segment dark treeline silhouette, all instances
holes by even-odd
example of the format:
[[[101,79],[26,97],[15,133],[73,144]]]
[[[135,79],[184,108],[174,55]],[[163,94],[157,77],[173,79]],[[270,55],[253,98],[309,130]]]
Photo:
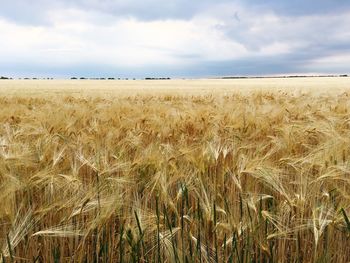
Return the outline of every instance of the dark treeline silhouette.
[[[341,74],[337,75],[335,74],[332,74],[328,75],[295,75],[273,76],[232,76],[214,77],[214,79],[255,79],[276,78],[306,78],[327,77],[350,77],[350,75],[346,74]],[[90,78],[84,77],[72,77],[69,79],[74,80],[79,80],[77,79],[84,80],[129,80],[129,78],[123,78],[107,77],[109,78],[103,77],[88,77]],[[33,77],[26,77],[17,79],[21,80],[54,80],[54,78],[50,77],[43,78]],[[172,78],[168,77],[145,77],[144,80],[169,80]],[[13,78],[12,77],[0,76],[0,80],[13,80]],[[136,80],[136,78],[132,78],[132,80]]]
[[[159,77],[161,78],[155,77],[146,77],[145,80],[170,80],[170,78],[168,77]]]
[[[340,75],[295,75],[277,76],[229,76],[221,77],[221,79],[255,79],[272,78],[303,78],[328,77],[348,77],[348,75],[346,74],[342,74]]]
[[[121,80],[121,78],[109,77],[108,78],[102,77],[88,77],[90,78],[85,77],[81,77],[78,79],[83,80],[114,80],[118,79],[116,80]],[[71,77],[70,79],[72,80],[76,80],[79,78],[75,77]],[[126,80],[128,79],[126,78],[125,78]]]

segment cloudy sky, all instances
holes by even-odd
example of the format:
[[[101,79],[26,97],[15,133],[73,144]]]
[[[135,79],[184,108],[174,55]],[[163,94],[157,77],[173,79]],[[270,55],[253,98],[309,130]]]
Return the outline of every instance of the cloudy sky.
[[[49,77],[91,76],[136,77],[140,78],[150,76],[193,77],[244,75],[304,74],[311,73],[350,73],[350,0],[344,0],[195,0],[63,0],[0,0],[0,75],[8,75],[16,77],[35,76]]]

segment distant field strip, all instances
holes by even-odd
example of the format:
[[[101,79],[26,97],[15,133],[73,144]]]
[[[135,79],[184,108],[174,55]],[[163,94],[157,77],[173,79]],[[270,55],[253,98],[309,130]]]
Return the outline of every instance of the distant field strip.
[[[350,87],[350,78],[342,77],[334,78],[324,77],[315,77],[311,78],[277,78],[255,79],[204,79],[182,80],[127,80],[28,80],[0,80],[0,95],[5,96],[15,95],[18,96],[33,96],[62,95],[112,97],[119,96],[120,97],[139,95],[162,95],[166,94],[177,95],[194,95],[217,94],[222,95],[236,93],[247,93],[261,91],[286,91],[290,93],[297,92],[307,93],[311,92],[315,94],[324,93],[330,93],[332,94],[347,91]]]

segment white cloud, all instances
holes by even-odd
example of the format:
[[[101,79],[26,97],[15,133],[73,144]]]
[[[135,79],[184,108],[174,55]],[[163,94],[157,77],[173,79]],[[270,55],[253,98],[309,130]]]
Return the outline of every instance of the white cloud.
[[[42,15],[46,23],[33,24],[17,22],[13,20],[0,19],[0,55],[1,59],[0,68],[5,68],[7,63],[15,65],[25,65],[32,64],[42,68],[49,66],[73,68],[83,65],[95,66],[97,74],[100,66],[112,68],[161,68],[184,67],[190,70],[207,63],[212,67],[229,64],[236,65],[236,61],[246,64],[267,60],[272,73],[277,70],[312,70],[317,68],[350,70],[350,60],[341,58],[349,54],[350,38],[350,12],[345,10],[339,14],[307,14],[295,16],[286,16],[267,9],[251,8],[239,1],[232,2],[223,0],[209,4],[209,0],[203,2],[198,9],[191,5],[191,15],[183,17],[175,14],[164,18],[155,15],[154,19],[143,19],[133,15],[119,15],[106,9],[122,8],[130,10],[131,6],[124,1],[104,1],[96,11],[92,9],[100,2],[94,0],[83,2],[76,1],[60,3],[57,0],[51,9],[45,0],[41,0],[45,11]],[[135,3],[134,11],[146,9],[145,3],[139,6]],[[22,0],[15,0],[18,6],[30,7]],[[156,4],[157,0],[149,0],[150,5]],[[172,9],[170,4],[164,4],[164,8]],[[33,7],[38,8],[37,2]],[[282,65],[281,58],[285,60]],[[178,5],[177,12],[181,9]]]
[[[78,62],[103,63],[119,66],[143,66],[149,64],[185,64],[193,62],[192,59],[215,60],[228,60],[243,56],[247,54],[244,46],[229,38],[215,26],[219,22],[212,19],[197,18],[190,20],[173,20],[141,21],[131,18],[116,19],[105,24],[95,22],[99,17],[94,13],[88,13],[77,10],[70,10],[64,13],[59,11],[51,14],[52,26],[35,26],[17,25],[8,21],[0,20],[0,30],[2,38],[0,54],[10,59],[17,57],[30,57],[37,61],[49,61],[65,65]]]

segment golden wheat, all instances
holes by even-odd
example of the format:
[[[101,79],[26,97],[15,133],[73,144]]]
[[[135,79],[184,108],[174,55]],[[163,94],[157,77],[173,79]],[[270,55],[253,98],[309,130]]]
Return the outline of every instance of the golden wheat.
[[[112,97],[113,87],[103,94],[84,91],[77,93],[64,89],[58,93],[49,89],[42,93],[40,88],[22,93],[20,88],[2,92],[0,118],[0,250],[2,262],[347,262],[350,258],[349,234],[350,194],[350,101],[346,89],[328,94],[302,88],[297,91],[283,88],[248,90],[228,89],[240,82],[225,82],[225,89],[199,91],[175,92],[170,89],[152,94],[152,88],[134,95],[119,91]],[[194,84],[200,87],[204,82],[199,81]]]

